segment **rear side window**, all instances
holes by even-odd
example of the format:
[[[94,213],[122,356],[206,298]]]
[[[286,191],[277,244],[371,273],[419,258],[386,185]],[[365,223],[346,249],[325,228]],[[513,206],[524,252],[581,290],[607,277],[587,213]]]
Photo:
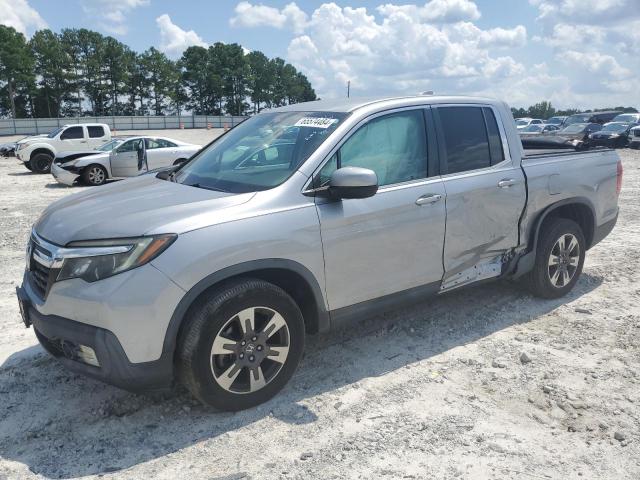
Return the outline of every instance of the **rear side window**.
[[[447,164],[447,173],[456,173],[489,167],[491,163],[491,156],[488,137],[482,107],[460,107],[439,107],[437,111],[440,121],[446,154]]]
[[[62,133],[60,138],[61,140],[72,139],[80,139],[84,138],[83,131],[83,127],[77,126],[79,127],[72,127],[68,128]]]
[[[90,138],[100,138],[104,136],[105,135],[104,128],[101,126],[88,126],[87,129],[88,129],[88,133]]]
[[[491,166],[501,162],[505,159],[504,154],[503,146],[495,116],[491,108],[483,107],[483,111],[487,129],[491,159]]]

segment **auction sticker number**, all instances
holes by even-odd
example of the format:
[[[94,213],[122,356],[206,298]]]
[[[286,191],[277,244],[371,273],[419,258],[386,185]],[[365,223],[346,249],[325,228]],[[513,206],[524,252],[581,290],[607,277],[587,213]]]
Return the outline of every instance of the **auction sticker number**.
[[[318,117],[305,117],[298,120],[295,124],[295,126],[300,127],[306,127],[321,128],[325,129],[328,128],[338,121],[338,120],[334,118]]]

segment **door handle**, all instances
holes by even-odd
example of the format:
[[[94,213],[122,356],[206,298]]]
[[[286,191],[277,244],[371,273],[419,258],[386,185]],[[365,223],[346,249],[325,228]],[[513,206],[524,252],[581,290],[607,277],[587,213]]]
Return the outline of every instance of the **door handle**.
[[[501,188],[508,188],[519,183],[517,180],[513,179],[504,179],[498,182],[498,187]]]
[[[442,199],[442,195],[440,194],[425,194],[417,199],[415,203],[418,205],[422,205],[431,204],[435,203]]]

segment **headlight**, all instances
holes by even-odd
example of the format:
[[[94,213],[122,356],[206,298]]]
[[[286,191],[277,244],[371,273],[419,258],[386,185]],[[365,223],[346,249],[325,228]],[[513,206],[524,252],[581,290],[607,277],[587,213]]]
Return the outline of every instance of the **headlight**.
[[[620,136],[619,134],[615,133],[613,134],[612,135],[611,133],[610,138],[616,138]]]
[[[122,239],[73,242],[64,249],[62,266],[58,275],[57,280],[80,278],[88,282],[94,282],[143,265],[154,259],[173,243],[177,236],[172,234]]]

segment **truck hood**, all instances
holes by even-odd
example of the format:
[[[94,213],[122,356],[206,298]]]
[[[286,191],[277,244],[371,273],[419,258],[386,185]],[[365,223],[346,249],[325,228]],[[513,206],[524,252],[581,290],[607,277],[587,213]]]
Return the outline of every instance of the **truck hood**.
[[[43,213],[34,227],[38,235],[55,244],[65,245],[73,241],[98,239],[132,237],[153,233],[183,233],[191,229],[207,226],[207,222],[213,224],[222,211],[248,202],[256,193],[234,194],[206,190],[158,179],[153,175],[144,175],[138,177],[98,187],[94,187],[83,192],[71,195],[52,203]],[[166,225],[172,225],[172,231],[162,229]],[[176,231],[176,225],[183,225],[180,231]],[[189,222],[190,217],[198,220]]]
[[[35,143],[40,141],[48,135],[45,134],[41,134],[43,135],[30,136],[22,139],[15,143],[19,145],[31,143]]]

